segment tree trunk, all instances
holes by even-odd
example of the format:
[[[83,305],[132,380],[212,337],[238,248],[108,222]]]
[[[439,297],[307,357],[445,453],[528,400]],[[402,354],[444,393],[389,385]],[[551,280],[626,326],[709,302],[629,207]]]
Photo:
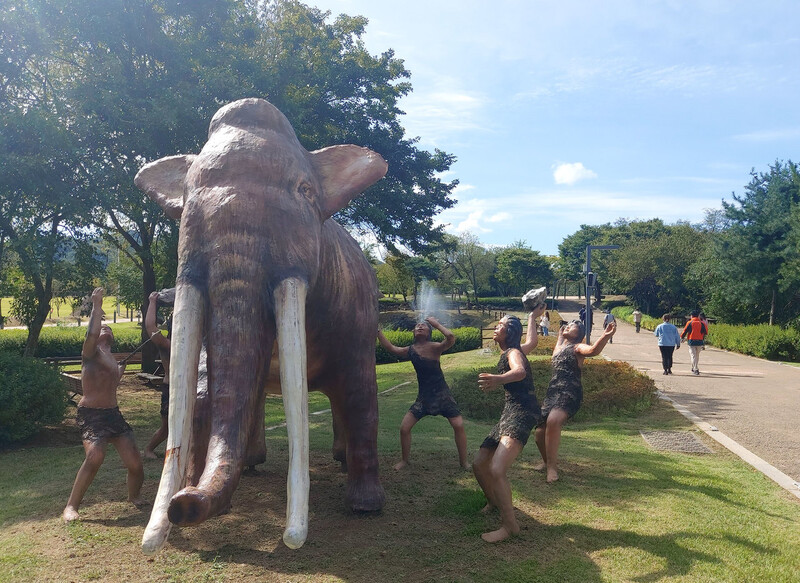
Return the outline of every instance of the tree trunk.
[[[49,305],[51,297],[47,297],[47,293],[45,288],[41,296],[37,292],[37,309],[33,320],[28,327],[28,334],[24,351],[23,356],[27,357],[31,357],[35,356],[38,346],[38,342],[41,331],[46,320],[49,310]]]
[[[770,309],[769,320],[769,325],[772,326],[774,322],[774,317],[776,301],[776,289],[773,289]]]

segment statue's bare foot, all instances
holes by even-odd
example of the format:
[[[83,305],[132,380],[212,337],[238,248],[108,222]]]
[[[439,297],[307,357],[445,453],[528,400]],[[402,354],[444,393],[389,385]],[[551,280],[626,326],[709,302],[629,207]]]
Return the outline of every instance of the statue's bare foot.
[[[548,483],[552,483],[556,482],[559,478],[557,471],[558,470],[552,469],[548,469],[547,472],[546,482]]]
[[[67,506],[64,510],[62,514],[62,518],[65,523],[70,524],[68,523],[81,519],[76,509],[71,506]]]
[[[138,497],[133,499],[129,499],[129,500],[136,508],[141,510],[150,506],[150,503],[142,498]]]
[[[501,527],[500,529],[482,534],[481,537],[484,541],[491,543],[499,542],[519,533],[519,527],[515,531],[511,531],[505,527]]]
[[[495,510],[496,507],[490,503],[487,503],[480,511],[480,513],[485,514],[487,514]]]
[[[545,462],[543,461],[534,465],[533,470],[539,472],[545,471],[547,466]]]
[[[393,469],[397,471],[398,471],[404,468],[410,464],[406,461],[404,460],[399,462],[395,465]]]
[[[152,451],[145,450],[142,455],[146,459],[158,459],[158,456]]]

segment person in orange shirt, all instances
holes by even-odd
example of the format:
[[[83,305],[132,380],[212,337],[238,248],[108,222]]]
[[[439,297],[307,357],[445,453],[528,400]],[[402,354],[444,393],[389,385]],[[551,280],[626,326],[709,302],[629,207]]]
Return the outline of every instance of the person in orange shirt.
[[[699,359],[700,351],[703,350],[704,343],[704,339],[708,332],[708,327],[699,319],[699,311],[695,310],[691,312],[691,319],[685,326],[681,336],[682,340],[688,338],[688,344],[693,375],[699,375]]]

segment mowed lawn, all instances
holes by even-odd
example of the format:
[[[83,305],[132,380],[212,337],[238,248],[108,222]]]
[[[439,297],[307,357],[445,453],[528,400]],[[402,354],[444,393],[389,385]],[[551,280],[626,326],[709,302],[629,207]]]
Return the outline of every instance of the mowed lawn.
[[[714,453],[702,455],[652,451],[640,436],[640,430],[695,430],[678,414],[662,402],[636,418],[612,418],[569,424],[563,433],[561,481],[549,486],[533,467],[539,459],[532,439],[509,474],[522,531],[520,536],[497,545],[486,545],[478,535],[497,526],[498,516],[478,513],[485,501],[471,473],[460,470],[449,424],[442,417],[422,419],[413,430],[412,465],[400,473],[391,469],[399,456],[398,424],[416,395],[416,381],[409,363],[379,366],[379,453],[387,503],[382,513],[366,516],[352,515],[343,505],[345,478],[330,455],[332,433],[329,413],[311,414],[311,492],[308,542],[300,550],[288,550],[280,540],[285,518],[287,446],[280,399],[270,399],[267,407],[268,459],[261,476],[242,476],[230,513],[193,528],[173,528],[166,548],[153,558],[143,555],[138,547],[148,516],[125,502],[125,472],[112,448],[81,508],[82,520],[67,527],[58,520],[83,455],[79,437],[70,419],[21,448],[0,453],[0,581],[393,581],[692,582],[796,582],[800,567],[800,502],[701,433],[696,434]],[[120,404],[142,446],[157,426],[159,394],[131,382],[120,391]],[[494,363],[498,354],[479,351],[443,357],[445,371]],[[465,420],[471,456],[490,430],[490,424]],[[145,498],[154,499],[160,472],[159,462],[146,462]],[[311,393],[310,412],[328,409],[324,395]]]

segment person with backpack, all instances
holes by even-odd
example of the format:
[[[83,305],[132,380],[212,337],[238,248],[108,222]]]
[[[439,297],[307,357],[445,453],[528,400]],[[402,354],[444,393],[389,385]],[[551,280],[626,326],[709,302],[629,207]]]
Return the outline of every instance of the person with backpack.
[[[688,345],[693,375],[699,375],[699,359],[700,351],[703,350],[704,343],[704,339],[708,332],[708,328],[700,319],[698,310],[691,311],[691,320],[687,322],[681,335],[681,339],[688,339]]]

